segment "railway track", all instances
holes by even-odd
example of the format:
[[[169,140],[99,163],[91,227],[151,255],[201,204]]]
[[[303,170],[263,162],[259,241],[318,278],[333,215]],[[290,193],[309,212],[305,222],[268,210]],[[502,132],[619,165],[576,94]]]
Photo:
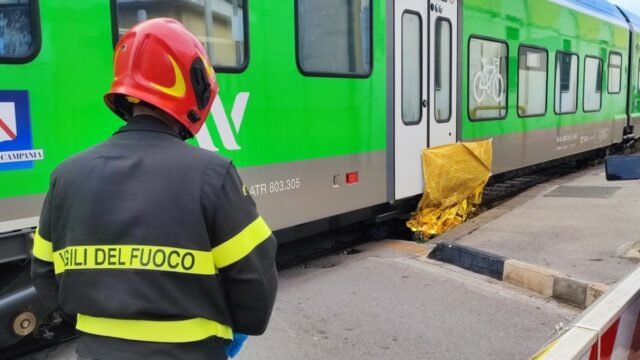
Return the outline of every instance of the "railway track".
[[[334,231],[313,236],[279,246],[278,255],[278,268],[282,269],[299,266],[303,266],[307,263],[325,256],[339,254],[348,255],[359,251],[355,248],[360,244],[389,238],[422,242],[430,239],[423,239],[405,226],[406,222],[410,217],[410,213],[405,213],[395,218],[379,223],[366,222],[361,224],[357,224]],[[592,167],[602,164],[606,156],[623,152],[635,152],[636,149],[616,148],[596,150],[575,156],[557,160],[524,169],[501,174],[490,179],[483,192],[483,201],[479,213],[489,210],[525,191],[537,185]],[[415,199],[415,205],[419,201],[419,197]]]
[[[483,202],[482,206],[483,210],[488,210],[534,186],[550,181],[554,179],[569,175],[588,167],[588,165],[578,164],[566,164],[561,166],[542,170],[528,174],[511,178],[509,180],[501,181],[490,180],[483,192]]]
[[[547,163],[524,169],[501,174],[490,179],[483,192],[483,202],[481,211],[485,211],[492,208],[534,186],[592,167],[602,164],[606,156],[623,153],[634,153],[638,151],[638,146],[633,146],[628,148],[619,146],[606,149],[600,149],[575,156],[552,161]]]

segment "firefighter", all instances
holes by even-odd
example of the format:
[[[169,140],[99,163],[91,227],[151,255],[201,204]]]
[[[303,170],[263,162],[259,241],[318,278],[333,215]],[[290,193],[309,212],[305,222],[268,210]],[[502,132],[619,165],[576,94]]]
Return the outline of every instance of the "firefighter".
[[[170,19],[155,19],[136,25],[119,40],[114,55],[114,78],[110,92],[104,96],[107,106],[127,123],[108,140],[65,161],[53,171],[34,242],[32,272],[35,287],[44,300],[56,304],[69,314],[77,314],[77,328],[82,334],[76,350],[80,358],[107,360],[160,359],[225,359],[239,348],[246,335],[261,335],[265,330],[273,308],[277,286],[275,263],[276,241],[231,162],[217,154],[188,145],[184,141],[199,132],[219,90],[214,73],[203,45],[177,21]]]

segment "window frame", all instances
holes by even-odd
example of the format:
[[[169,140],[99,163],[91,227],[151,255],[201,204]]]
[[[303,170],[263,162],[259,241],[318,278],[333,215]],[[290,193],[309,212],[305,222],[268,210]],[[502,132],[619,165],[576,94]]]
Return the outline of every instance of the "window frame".
[[[294,29],[295,51],[296,66],[301,74],[308,77],[346,78],[355,79],[366,79],[371,77],[374,67],[374,43],[373,39],[374,35],[374,0],[370,0],[369,12],[370,20],[369,47],[370,50],[369,55],[369,60],[370,66],[367,73],[359,74],[309,71],[304,70],[300,61],[300,38],[298,29],[299,29],[300,20],[298,16],[299,0],[294,0]]]
[[[41,23],[39,0],[30,0],[28,1],[30,15],[31,35],[31,51],[27,55],[18,57],[6,56],[0,56],[0,64],[19,65],[28,63],[34,60],[40,53],[42,46]]]
[[[420,93],[418,105],[420,110],[419,112],[420,116],[417,122],[406,123],[402,111],[404,95],[404,87],[400,85],[400,100],[401,98],[400,109],[401,119],[404,126],[416,126],[421,124],[424,118],[423,111],[422,99],[424,99],[424,95],[423,91],[424,85],[423,79],[424,73],[424,50],[423,46],[424,42],[424,20],[421,13],[413,10],[405,9],[401,15],[400,19],[401,23],[400,49],[402,57],[404,57],[404,45],[403,18],[405,14],[410,14],[418,16],[420,23],[419,39],[420,45],[419,52],[420,60],[419,58],[420,76],[419,74],[420,84],[419,89]],[[401,63],[401,71],[400,78],[402,82],[404,79],[404,67]]]
[[[638,57],[637,60],[638,60],[637,62],[638,66],[637,71],[636,88],[636,93],[639,94],[640,94],[640,57]]]
[[[639,94],[640,94],[640,56],[639,58],[638,56],[637,61],[638,66],[637,71],[636,88],[636,93]]]
[[[217,66],[213,64],[210,64],[216,73],[242,73],[246,71],[250,62],[250,47],[249,18],[249,4],[250,0],[244,0],[245,11],[243,13],[244,50],[245,56],[241,65],[236,67],[224,66]],[[111,15],[112,35],[113,49],[115,50],[120,37],[119,33],[118,18],[118,0],[110,0]]]
[[[610,51],[609,54],[608,58],[607,81],[607,93],[610,94],[620,94],[622,89],[622,83],[623,79],[622,75],[623,63],[624,59],[622,53],[617,51]],[[611,59],[612,55],[618,55],[620,58],[620,64],[618,68],[620,72],[620,76],[618,89],[617,92],[611,92],[609,91],[609,87],[611,80],[611,70],[612,68],[611,63]]]
[[[508,41],[480,35],[472,34],[468,37],[467,46],[467,114],[469,121],[477,122],[486,121],[507,120],[509,113],[509,87],[510,53],[510,47]],[[504,117],[488,118],[476,119],[472,118],[470,113],[471,109],[469,105],[472,88],[470,77],[470,58],[471,60],[470,47],[471,41],[474,40],[488,41],[503,44],[507,47],[506,62],[506,67],[507,67],[505,83],[506,106]]]
[[[516,107],[517,105],[516,112],[519,118],[524,118],[545,117],[548,111],[549,79],[549,52],[546,48],[534,45],[523,44],[521,43],[518,47],[518,55],[517,59],[518,63],[516,85],[517,89],[516,100],[517,98]],[[520,105],[520,52],[522,48],[527,48],[535,50],[539,50],[543,51],[546,55],[545,88],[545,94],[544,98],[545,102],[544,112],[540,114],[530,115],[521,115],[519,107]]]
[[[554,80],[554,115],[565,115],[576,114],[579,108],[578,104],[579,96],[579,89],[580,57],[578,53],[566,51],[556,51],[556,55],[555,59],[556,59],[554,74],[555,79]],[[576,92],[575,97],[576,107],[575,111],[571,112],[556,112],[556,102],[558,87],[557,78],[558,80],[558,70],[557,63],[559,54],[563,54],[572,56],[576,56],[577,60],[576,87]]]
[[[433,106],[434,116],[436,123],[447,123],[451,121],[453,113],[453,46],[455,45],[453,37],[453,25],[450,19],[442,16],[438,16],[435,20],[435,29],[439,21],[446,23],[448,23],[450,32],[449,33],[450,37],[449,50],[449,57],[451,61],[449,68],[449,115],[447,119],[439,120],[436,115],[437,108],[436,107],[436,90],[438,89],[435,79],[437,75],[437,69],[436,67],[437,61],[434,65],[434,102]],[[437,34],[434,28],[434,55],[435,57],[436,36]]]
[[[586,82],[586,78],[587,74],[586,69],[586,62],[588,58],[591,58],[600,61],[600,68],[601,72],[600,81],[603,82],[603,78],[602,73],[604,70],[603,68],[604,62],[602,58],[592,55],[585,55],[584,60],[583,83],[583,105],[582,109],[584,113],[596,113],[601,111],[602,109],[603,88],[601,83],[600,94],[600,107],[596,110],[588,110],[590,111],[585,110],[585,104]],[[597,82],[597,75],[596,80]]]

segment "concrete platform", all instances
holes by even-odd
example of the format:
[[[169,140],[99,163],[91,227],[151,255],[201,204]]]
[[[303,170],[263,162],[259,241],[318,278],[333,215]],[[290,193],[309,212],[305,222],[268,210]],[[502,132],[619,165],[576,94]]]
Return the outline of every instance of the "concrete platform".
[[[604,166],[598,166],[533,188],[514,199],[481,215],[456,229],[435,239],[435,242],[446,241],[457,243],[566,274],[570,277],[588,282],[597,282],[609,285],[614,284],[637,266],[640,255],[640,181],[606,182]]]
[[[363,246],[360,253],[325,258],[302,267],[280,272],[280,288],[271,324],[264,336],[249,339],[237,360],[284,359],[368,359],[526,359],[542,346],[554,331],[555,325],[561,322],[567,324],[578,314],[578,310],[538,296],[507,284],[448,265],[425,259],[426,250],[423,245],[399,241],[383,241]],[[74,359],[73,346],[66,346],[55,353],[43,354],[35,359],[63,360]]]

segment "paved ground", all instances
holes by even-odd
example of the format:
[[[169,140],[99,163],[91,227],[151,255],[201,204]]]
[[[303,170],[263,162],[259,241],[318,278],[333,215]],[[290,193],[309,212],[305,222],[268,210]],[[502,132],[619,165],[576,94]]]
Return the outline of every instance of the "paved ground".
[[[236,359],[302,359],[306,360],[323,359],[526,359],[542,346],[559,322],[569,323],[577,314],[577,310],[533,295],[499,282],[451,266],[425,260],[425,247],[405,242],[379,242],[365,246],[362,253],[326,258],[301,268],[282,271],[278,298],[270,327],[264,336],[250,339],[243,351]],[[73,359],[74,346],[66,346],[55,354],[49,354],[45,359],[60,360]]]
[[[637,266],[639,258],[633,259],[621,257],[629,250],[640,245],[640,181],[606,182],[603,165],[558,180],[540,185],[512,200],[483,214],[470,223],[464,225],[450,233],[436,239],[436,241],[456,241],[461,244],[562,272],[581,280],[599,282],[610,285],[618,281]],[[631,250],[636,257],[639,252]]]

